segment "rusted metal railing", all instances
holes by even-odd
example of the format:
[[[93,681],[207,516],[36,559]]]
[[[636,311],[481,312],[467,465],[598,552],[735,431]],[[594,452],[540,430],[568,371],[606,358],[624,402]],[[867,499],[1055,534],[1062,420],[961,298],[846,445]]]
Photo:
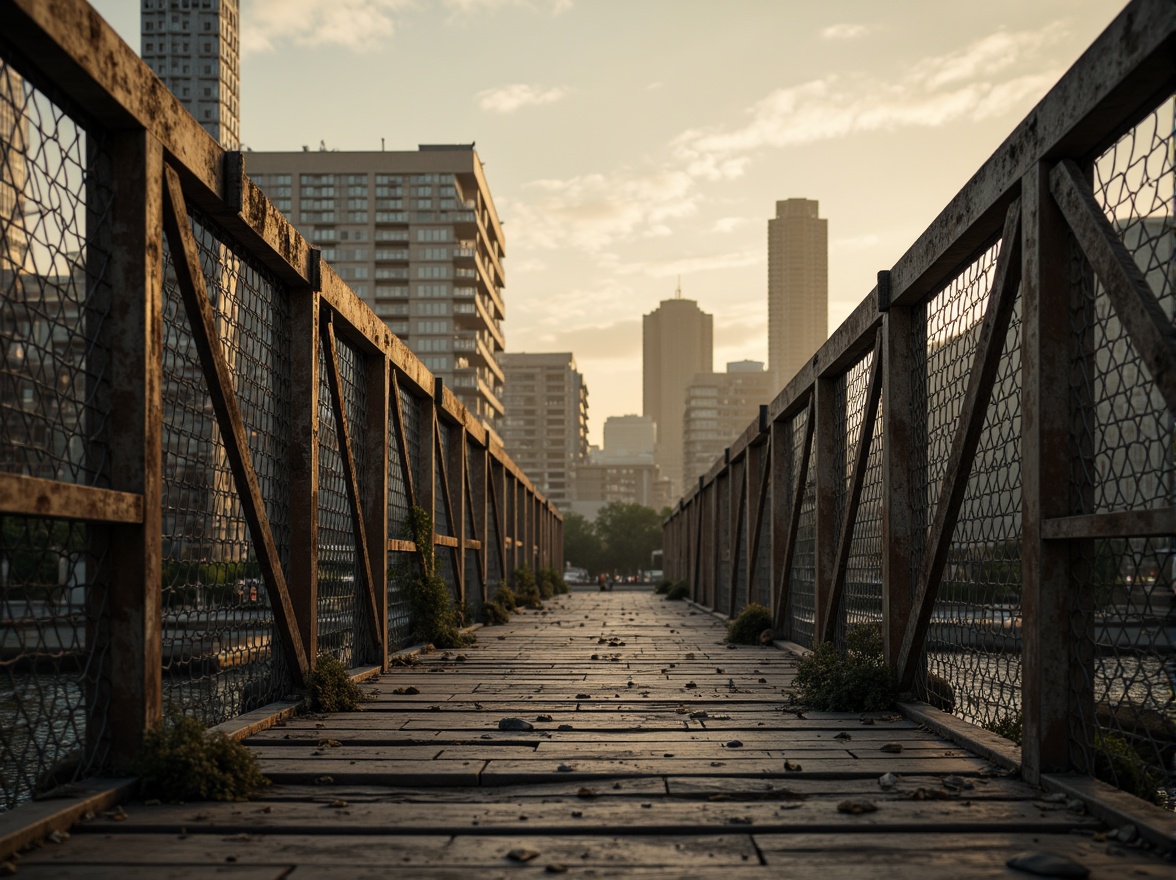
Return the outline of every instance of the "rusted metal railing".
[[[432,513],[440,566],[455,601],[476,607],[518,567],[562,569],[561,518],[490,435],[313,250],[248,178],[241,153],[225,153],[116,34],[81,0],[0,2],[0,539],[0,811],[54,785],[128,765],[146,730],[173,706],[214,725],[296,692],[322,651],[355,665],[385,666],[412,634],[405,582],[418,549],[405,523],[413,505]]]
[[[1095,776],[1144,798],[1172,801],[1176,783],[1176,610],[1176,260],[1173,84],[1176,80],[1176,7],[1167,2],[1132,2],[989,159],[845,322],[681,501],[665,524],[666,576],[687,581],[697,602],[731,615],[752,600],[771,606],[778,636],[806,648],[843,637],[846,626],[878,624],[900,687],[976,726],[1023,738],[1018,760],[1031,782],[1062,771]]]

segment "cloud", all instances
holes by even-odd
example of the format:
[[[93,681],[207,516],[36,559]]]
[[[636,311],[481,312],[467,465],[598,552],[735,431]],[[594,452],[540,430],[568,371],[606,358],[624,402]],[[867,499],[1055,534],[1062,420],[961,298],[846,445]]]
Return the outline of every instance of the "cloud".
[[[696,274],[700,272],[738,268],[756,264],[764,258],[759,250],[753,250],[703,256],[697,256],[665,261],[629,261],[616,267],[617,275],[642,274],[656,278]]]
[[[654,169],[643,174],[625,170],[610,175],[593,174],[564,179],[541,179],[525,185],[525,199],[509,201],[512,235],[534,247],[549,249],[571,246],[591,253],[598,253],[617,241],[638,236],[658,236],[672,232],[667,222],[695,214],[698,199],[692,178],[682,171]]]
[[[921,60],[896,81],[882,83],[859,74],[832,75],[774,91],[747,109],[748,121],[735,128],[714,127],[686,130],[671,143],[671,150],[692,176],[710,180],[732,179],[743,175],[756,150],[802,145],[862,133],[917,127],[933,128],[960,121],[978,121],[1006,114],[1023,112],[1025,103],[1044,92],[1062,71],[1052,66],[1040,70],[1040,50],[1059,39],[1063,31],[1054,23],[1038,31],[998,32],[980,39],[958,51]],[[1019,71],[1014,68],[1027,65],[1039,68]]]
[[[530,0],[443,0],[443,4],[450,12],[450,19],[487,12],[494,12],[500,9],[514,7],[519,7],[530,9],[536,8],[536,4]],[[573,0],[551,0],[550,6],[553,15],[560,15],[570,10],[574,5]],[[542,7],[548,4],[537,4]]]
[[[357,51],[365,51],[394,35],[393,13],[412,4],[409,0],[256,0],[252,3],[243,5],[241,35],[242,50],[245,54],[273,51],[280,43],[292,43],[299,46],[335,45]]]
[[[747,218],[737,217],[724,217],[716,221],[711,230],[716,233],[723,234],[731,233],[748,222]]]
[[[544,88],[526,84],[513,84],[493,89],[483,90],[477,94],[480,108],[489,112],[510,113],[522,107],[553,103],[561,100],[568,94],[568,90],[562,87]]]
[[[537,350],[570,351],[577,353],[577,360],[583,363],[602,361],[620,361],[631,360],[640,356],[642,345],[642,320],[639,316],[605,324],[535,333],[529,335]]]
[[[839,23],[834,25],[829,26],[821,30],[820,34],[823,39],[830,40],[851,40],[865,35],[871,28],[862,24]]]

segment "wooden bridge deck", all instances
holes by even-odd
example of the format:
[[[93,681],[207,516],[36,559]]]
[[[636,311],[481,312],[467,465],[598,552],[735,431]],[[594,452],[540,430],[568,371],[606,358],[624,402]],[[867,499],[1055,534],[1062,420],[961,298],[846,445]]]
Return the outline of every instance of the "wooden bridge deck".
[[[377,696],[362,712],[295,719],[248,739],[274,783],[256,802],[227,804],[131,805],[79,825],[70,839],[25,855],[18,872],[29,878],[263,878],[512,877],[564,872],[581,877],[699,878],[822,877],[1028,877],[1005,868],[1007,858],[1026,849],[1066,854],[1091,869],[1091,877],[1170,876],[1171,867],[1144,852],[1103,842],[1098,821],[1043,798],[1041,793],[897,715],[799,714],[782,709],[795,667],[791,656],[773,648],[724,646],[722,625],[706,614],[643,592],[575,593],[481,633],[471,648],[425,656],[420,665],[396,670],[368,686]],[[844,800],[869,801],[877,811],[854,815],[838,811]],[[505,717],[531,722],[534,730],[499,731]],[[889,771],[901,777],[892,791],[882,791],[878,778]]]

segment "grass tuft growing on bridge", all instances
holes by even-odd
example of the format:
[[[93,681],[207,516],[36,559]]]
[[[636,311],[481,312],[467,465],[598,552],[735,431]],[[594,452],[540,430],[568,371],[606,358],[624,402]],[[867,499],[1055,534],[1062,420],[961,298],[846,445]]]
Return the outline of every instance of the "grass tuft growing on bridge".
[[[195,718],[176,713],[171,714],[146,734],[143,744],[131,768],[140,778],[140,795],[169,802],[183,802],[204,800],[235,801],[245,800],[259,788],[269,785],[269,780],[262,775],[251,750],[221,733],[206,730],[202,722]]]
[[[770,631],[772,627],[771,611],[761,604],[753,602],[746,606],[737,617],[728,624],[726,640],[729,644],[756,645],[761,644],[761,637],[765,631]]]
[[[668,588],[665,593],[665,599],[675,601],[687,599],[690,594],[690,587],[686,581],[677,581]]]
[[[409,603],[412,616],[413,636],[416,641],[432,644],[439,648],[454,648],[466,646],[474,641],[475,637],[461,632],[462,617],[461,610],[456,606],[445,581],[438,571],[438,564],[433,541],[434,532],[432,516],[422,508],[414,506],[409,512],[407,524],[418,549],[417,556],[419,567],[408,576]]]
[[[308,678],[308,698],[311,711],[320,712],[343,712],[356,710],[367,698],[363,690],[351,677],[349,669],[339,659],[328,653],[321,653],[316,660],[315,666]]]
[[[851,628],[847,633],[845,650],[840,650],[830,642],[821,643],[811,654],[798,661],[792,700],[814,711],[862,712],[885,710],[891,706],[896,696],[896,681],[884,661],[881,626],[874,624],[867,624]]]

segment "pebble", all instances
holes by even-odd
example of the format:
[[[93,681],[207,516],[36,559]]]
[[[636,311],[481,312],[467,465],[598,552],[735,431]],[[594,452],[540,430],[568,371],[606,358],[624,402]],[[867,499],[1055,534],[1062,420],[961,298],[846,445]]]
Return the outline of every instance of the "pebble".
[[[878,783],[883,790],[889,790],[894,788],[899,778],[893,772],[887,772],[878,778]]]
[[[571,772],[573,768],[569,764],[565,763],[560,763],[557,768],[557,772]]]
[[[859,799],[851,799],[840,802],[837,806],[837,812],[845,814],[858,815],[877,811],[877,805],[870,801]]]
[[[1117,829],[1116,839],[1121,843],[1129,844],[1135,841],[1138,833],[1136,827],[1132,824],[1125,824]]]
[[[517,847],[510,850],[507,854],[507,858],[522,863],[528,862],[538,857],[541,854],[536,850],[525,847]]]
[[[533,726],[531,723],[519,718],[508,717],[500,720],[498,724],[498,729],[505,731],[526,731],[533,730]]]
[[[731,740],[726,743],[726,748],[741,748],[743,745],[742,741],[738,740]]]
[[[570,724],[560,724],[557,729],[559,731],[569,731],[573,729],[573,726]]]
[[[900,753],[904,750],[902,744],[897,742],[890,742],[885,744],[879,749],[883,752],[888,753]]]
[[[1010,868],[1040,876],[1070,878],[1085,878],[1090,874],[1089,869],[1077,862],[1064,856],[1042,851],[1027,851],[1014,856],[1005,863]]]

